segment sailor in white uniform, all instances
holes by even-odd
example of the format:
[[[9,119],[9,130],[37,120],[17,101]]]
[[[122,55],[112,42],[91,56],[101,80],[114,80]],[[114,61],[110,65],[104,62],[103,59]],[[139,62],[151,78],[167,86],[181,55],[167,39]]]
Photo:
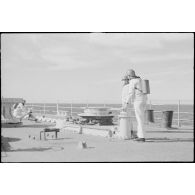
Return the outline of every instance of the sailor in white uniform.
[[[126,107],[125,108],[124,111],[127,112],[128,116],[131,116],[131,109],[130,111],[131,101],[129,99],[129,79],[127,75],[125,75],[122,80],[124,83],[123,82],[122,95],[122,108]],[[132,121],[129,121],[130,127],[129,132],[130,130],[129,134],[132,130],[133,132],[133,126]]]
[[[128,106],[130,100],[132,102],[134,106],[137,123],[137,137],[136,141],[140,141],[144,142],[145,140],[145,136],[143,127],[144,123],[144,116],[147,100],[147,95],[142,92],[142,81],[140,77],[136,76],[135,71],[131,69],[127,71],[127,74],[130,81],[129,84],[129,88],[128,97],[123,105],[123,107],[125,110]]]

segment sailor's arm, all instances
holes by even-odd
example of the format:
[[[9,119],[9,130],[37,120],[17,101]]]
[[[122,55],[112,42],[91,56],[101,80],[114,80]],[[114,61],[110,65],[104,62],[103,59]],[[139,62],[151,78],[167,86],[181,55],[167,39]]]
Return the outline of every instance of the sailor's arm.
[[[130,100],[132,100],[135,94],[135,83],[134,82],[130,82],[129,87],[128,94],[126,98],[126,102],[125,100],[123,107],[125,110],[128,104],[129,104]]]

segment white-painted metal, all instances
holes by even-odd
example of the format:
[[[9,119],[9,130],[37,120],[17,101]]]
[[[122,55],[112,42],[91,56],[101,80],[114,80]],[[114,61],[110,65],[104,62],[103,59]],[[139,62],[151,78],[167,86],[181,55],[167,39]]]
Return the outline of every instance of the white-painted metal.
[[[130,139],[131,137],[131,131],[130,126],[131,128],[130,122],[131,124],[130,117],[131,116],[128,116],[127,112],[121,112],[119,116],[119,134],[118,136],[123,139]]]
[[[180,127],[180,99],[178,102],[178,114],[177,112],[178,116],[178,121],[177,119],[178,123],[178,127]]]
[[[46,106],[44,102],[44,115],[46,112],[45,113],[45,108]]]

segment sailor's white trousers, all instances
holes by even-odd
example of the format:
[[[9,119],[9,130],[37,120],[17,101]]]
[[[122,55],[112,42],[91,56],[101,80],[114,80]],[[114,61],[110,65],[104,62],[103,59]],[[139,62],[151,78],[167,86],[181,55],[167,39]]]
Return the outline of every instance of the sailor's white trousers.
[[[145,137],[144,128],[144,115],[146,106],[146,102],[144,101],[134,101],[133,105],[134,103],[134,106],[135,114],[137,122],[137,134],[138,138],[143,138]]]
[[[128,124],[129,128],[129,132],[130,134],[132,130],[133,132],[133,123],[131,117],[131,106],[132,105],[128,104],[126,110],[128,116],[130,117],[128,123],[129,121],[129,126]]]

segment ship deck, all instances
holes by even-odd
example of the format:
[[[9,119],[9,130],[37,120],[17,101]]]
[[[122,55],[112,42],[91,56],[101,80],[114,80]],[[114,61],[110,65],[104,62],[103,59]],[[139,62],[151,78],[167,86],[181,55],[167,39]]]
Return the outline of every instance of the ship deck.
[[[123,140],[102,136],[86,134],[81,134],[68,127],[58,133],[58,139],[55,140],[52,133],[47,136],[47,140],[40,140],[40,131],[52,124],[46,123],[37,123],[25,120],[22,127],[10,127],[6,128],[2,127],[1,132],[3,146],[1,154],[1,161],[4,162],[191,162],[194,158],[193,154],[194,152],[194,129],[185,127],[169,129],[161,128],[154,125],[145,125],[146,133],[146,142],[142,143],[136,142],[132,140]],[[78,148],[79,142],[81,142],[85,141],[87,145],[87,149],[82,149]],[[106,129],[113,128],[113,126],[102,126],[97,128]],[[96,128],[94,125],[91,131]]]

